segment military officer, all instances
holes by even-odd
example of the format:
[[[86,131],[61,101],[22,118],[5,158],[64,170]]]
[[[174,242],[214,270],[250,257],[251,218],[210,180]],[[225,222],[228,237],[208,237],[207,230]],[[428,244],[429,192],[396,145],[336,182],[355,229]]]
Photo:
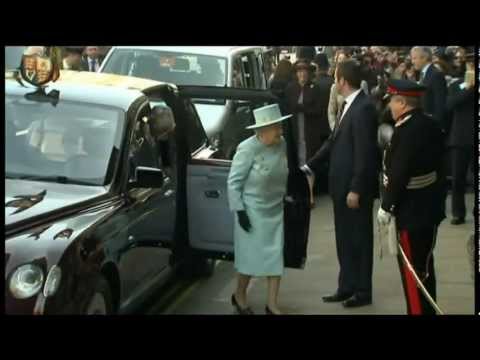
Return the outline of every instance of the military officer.
[[[395,125],[391,139],[384,152],[383,167],[384,172],[383,183],[385,189],[377,217],[379,225],[386,225],[395,217],[398,239],[403,250],[429,294],[435,301],[436,297],[436,285],[433,253],[436,240],[438,224],[446,217],[442,206],[445,178],[442,163],[444,148],[443,134],[438,123],[419,108],[425,87],[408,80],[391,80],[388,85],[387,94],[390,98],[389,106]],[[425,314],[434,314],[435,311],[417,285],[412,274],[403,261],[399,252],[398,258],[403,287],[405,292],[408,314],[416,315]]]

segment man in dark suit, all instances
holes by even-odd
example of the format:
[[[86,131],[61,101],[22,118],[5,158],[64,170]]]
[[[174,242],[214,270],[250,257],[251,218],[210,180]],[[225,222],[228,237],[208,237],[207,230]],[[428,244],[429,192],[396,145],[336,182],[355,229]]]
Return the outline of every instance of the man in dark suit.
[[[99,52],[99,48],[96,46],[88,46],[85,48],[85,52],[86,56],[82,59],[81,70],[86,71],[94,72],[98,72],[98,71],[103,60],[103,58],[100,54]]]
[[[469,54],[467,58],[466,69],[464,78],[456,81],[449,86],[449,95],[447,99],[447,110],[452,112],[453,118],[447,144],[451,149],[452,179],[452,212],[453,218],[451,222],[454,225],[465,223],[466,208],[465,207],[465,194],[467,171],[473,160],[474,148],[474,135],[475,131],[474,126],[476,115],[474,112],[475,92],[475,67],[473,54]]]
[[[330,91],[333,84],[334,80],[332,76],[328,75],[328,71],[330,67],[330,65],[327,57],[325,53],[320,53],[315,56],[314,62],[316,69],[315,78],[313,82],[316,84],[319,89],[321,96],[319,100],[322,105],[322,109],[324,109],[324,113],[322,115],[322,119],[325,119],[326,124],[328,127],[328,104],[330,95]]]
[[[374,105],[360,88],[361,80],[361,68],[359,62],[348,60],[339,64],[336,73],[336,86],[339,92],[345,99],[339,112],[332,134],[317,153],[302,168],[310,178],[317,172],[322,163],[328,159],[330,160],[329,175],[329,191],[333,201],[337,253],[340,266],[337,291],[332,295],[323,297],[324,302],[343,302],[344,307],[355,307],[371,304],[372,300],[373,236],[373,202],[378,186],[377,180],[378,168],[378,151],[376,146],[377,114]]]
[[[427,88],[423,98],[423,109],[427,115],[433,116],[434,120],[438,121],[443,130],[445,131],[447,127],[445,123],[446,121],[446,109],[445,107],[447,95],[447,87],[444,74],[437,69],[432,63],[432,50],[428,47],[423,47],[417,46],[412,48],[411,53],[411,59],[415,70],[420,72],[419,79],[419,83]]]

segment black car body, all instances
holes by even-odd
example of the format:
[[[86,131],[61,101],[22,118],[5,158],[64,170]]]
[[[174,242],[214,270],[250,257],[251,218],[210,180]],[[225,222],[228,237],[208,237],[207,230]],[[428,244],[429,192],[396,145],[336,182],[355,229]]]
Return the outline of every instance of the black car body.
[[[10,79],[6,79],[6,137],[5,304],[7,314],[78,314],[130,312],[136,308],[178,270],[192,273],[211,270],[211,263],[205,259],[233,259],[233,217],[227,207],[226,182],[231,161],[224,158],[220,151],[210,146],[191,98],[227,99],[254,107],[275,101],[274,95],[266,91],[204,87],[179,87],[169,84],[115,75],[63,71],[60,82],[47,87],[43,93]],[[168,139],[154,139],[147,124],[152,109],[157,106],[171,108],[177,128]],[[307,181],[295,172],[289,182],[290,192],[295,198],[295,206],[308,207]],[[305,239],[308,234],[308,218],[291,221]]]

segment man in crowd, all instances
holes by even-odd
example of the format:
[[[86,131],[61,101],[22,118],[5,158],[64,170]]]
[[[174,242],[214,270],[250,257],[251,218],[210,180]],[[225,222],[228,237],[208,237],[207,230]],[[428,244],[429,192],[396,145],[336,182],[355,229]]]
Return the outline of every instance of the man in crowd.
[[[432,50],[428,47],[415,46],[411,51],[412,62],[416,70],[420,72],[419,84],[424,85],[426,89],[423,99],[423,108],[426,114],[432,115],[435,121],[438,121],[444,132],[446,128],[445,119],[445,109],[447,90],[445,77],[432,63]]]
[[[82,61],[82,65],[81,68],[83,71],[98,72],[100,66],[103,59],[100,54],[98,46],[87,46],[85,50],[86,56]]]
[[[474,139],[475,129],[474,127],[476,116],[474,112],[475,98],[475,68],[474,57],[473,53],[466,56],[466,70],[463,78],[452,83],[449,89],[449,95],[447,101],[447,109],[453,116],[448,139],[448,146],[450,147],[452,156],[451,160],[452,168],[452,212],[453,218],[451,222],[454,226],[465,223],[466,208],[465,205],[465,192],[468,167],[472,165],[474,150]]]

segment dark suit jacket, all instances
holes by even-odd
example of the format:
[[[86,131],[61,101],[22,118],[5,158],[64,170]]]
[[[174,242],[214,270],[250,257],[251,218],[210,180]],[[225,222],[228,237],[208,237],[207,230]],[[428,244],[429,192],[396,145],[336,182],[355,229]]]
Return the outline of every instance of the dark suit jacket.
[[[421,109],[415,109],[403,115],[412,115],[407,121],[395,127],[390,143],[387,147],[384,160],[388,182],[382,201],[382,209],[395,213],[398,229],[410,229],[421,228],[439,224],[444,217],[444,199],[445,183],[443,164],[445,139],[438,123],[423,113]],[[407,189],[407,185],[411,178],[427,174],[436,170],[439,179],[433,184],[422,189]]]
[[[422,83],[427,88],[422,100],[423,100],[423,108],[425,113],[432,115],[434,119],[440,123],[442,128],[446,129],[447,125],[445,124],[446,118],[447,85],[444,74],[437,69],[431,63],[426,73]]]
[[[461,89],[460,86],[463,82],[463,80],[457,80],[449,86],[449,94],[447,100],[447,110],[452,112],[453,117],[448,140],[448,146],[464,146],[466,147],[473,146],[474,142],[475,131],[474,126],[476,117],[474,104],[475,100],[475,88],[467,89]]]
[[[286,114],[287,111],[286,106],[285,95],[285,91],[287,87],[292,80],[280,80],[273,78],[271,82],[268,85],[272,93],[278,97],[282,113]]]
[[[81,71],[90,71],[90,65],[87,57],[83,57],[81,61],[81,63],[80,67]],[[104,58],[100,56],[97,60],[98,60],[99,67],[100,67],[102,63]]]
[[[293,135],[296,142],[298,138],[297,116],[299,112],[303,112],[305,117],[305,135],[307,158],[312,156],[320,147],[325,139],[330,135],[330,128],[328,123],[328,119],[323,115],[328,111],[324,104],[329,102],[322,101],[322,91],[318,86],[312,83],[306,84],[303,90],[303,106],[298,106],[298,100],[302,89],[297,82],[291,82],[285,90],[285,106],[287,114],[293,114],[291,121],[293,125]]]
[[[332,134],[317,153],[306,164],[317,174],[323,162],[330,159],[329,176],[329,191],[334,200],[344,201],[349,191],[360,193],[360,197],[373,197],[377,195],[378,189],[379,153],[376,140],[377,132],[377,115],[375,107],[362,90],[357,96],[345,114],[338,127]]]

